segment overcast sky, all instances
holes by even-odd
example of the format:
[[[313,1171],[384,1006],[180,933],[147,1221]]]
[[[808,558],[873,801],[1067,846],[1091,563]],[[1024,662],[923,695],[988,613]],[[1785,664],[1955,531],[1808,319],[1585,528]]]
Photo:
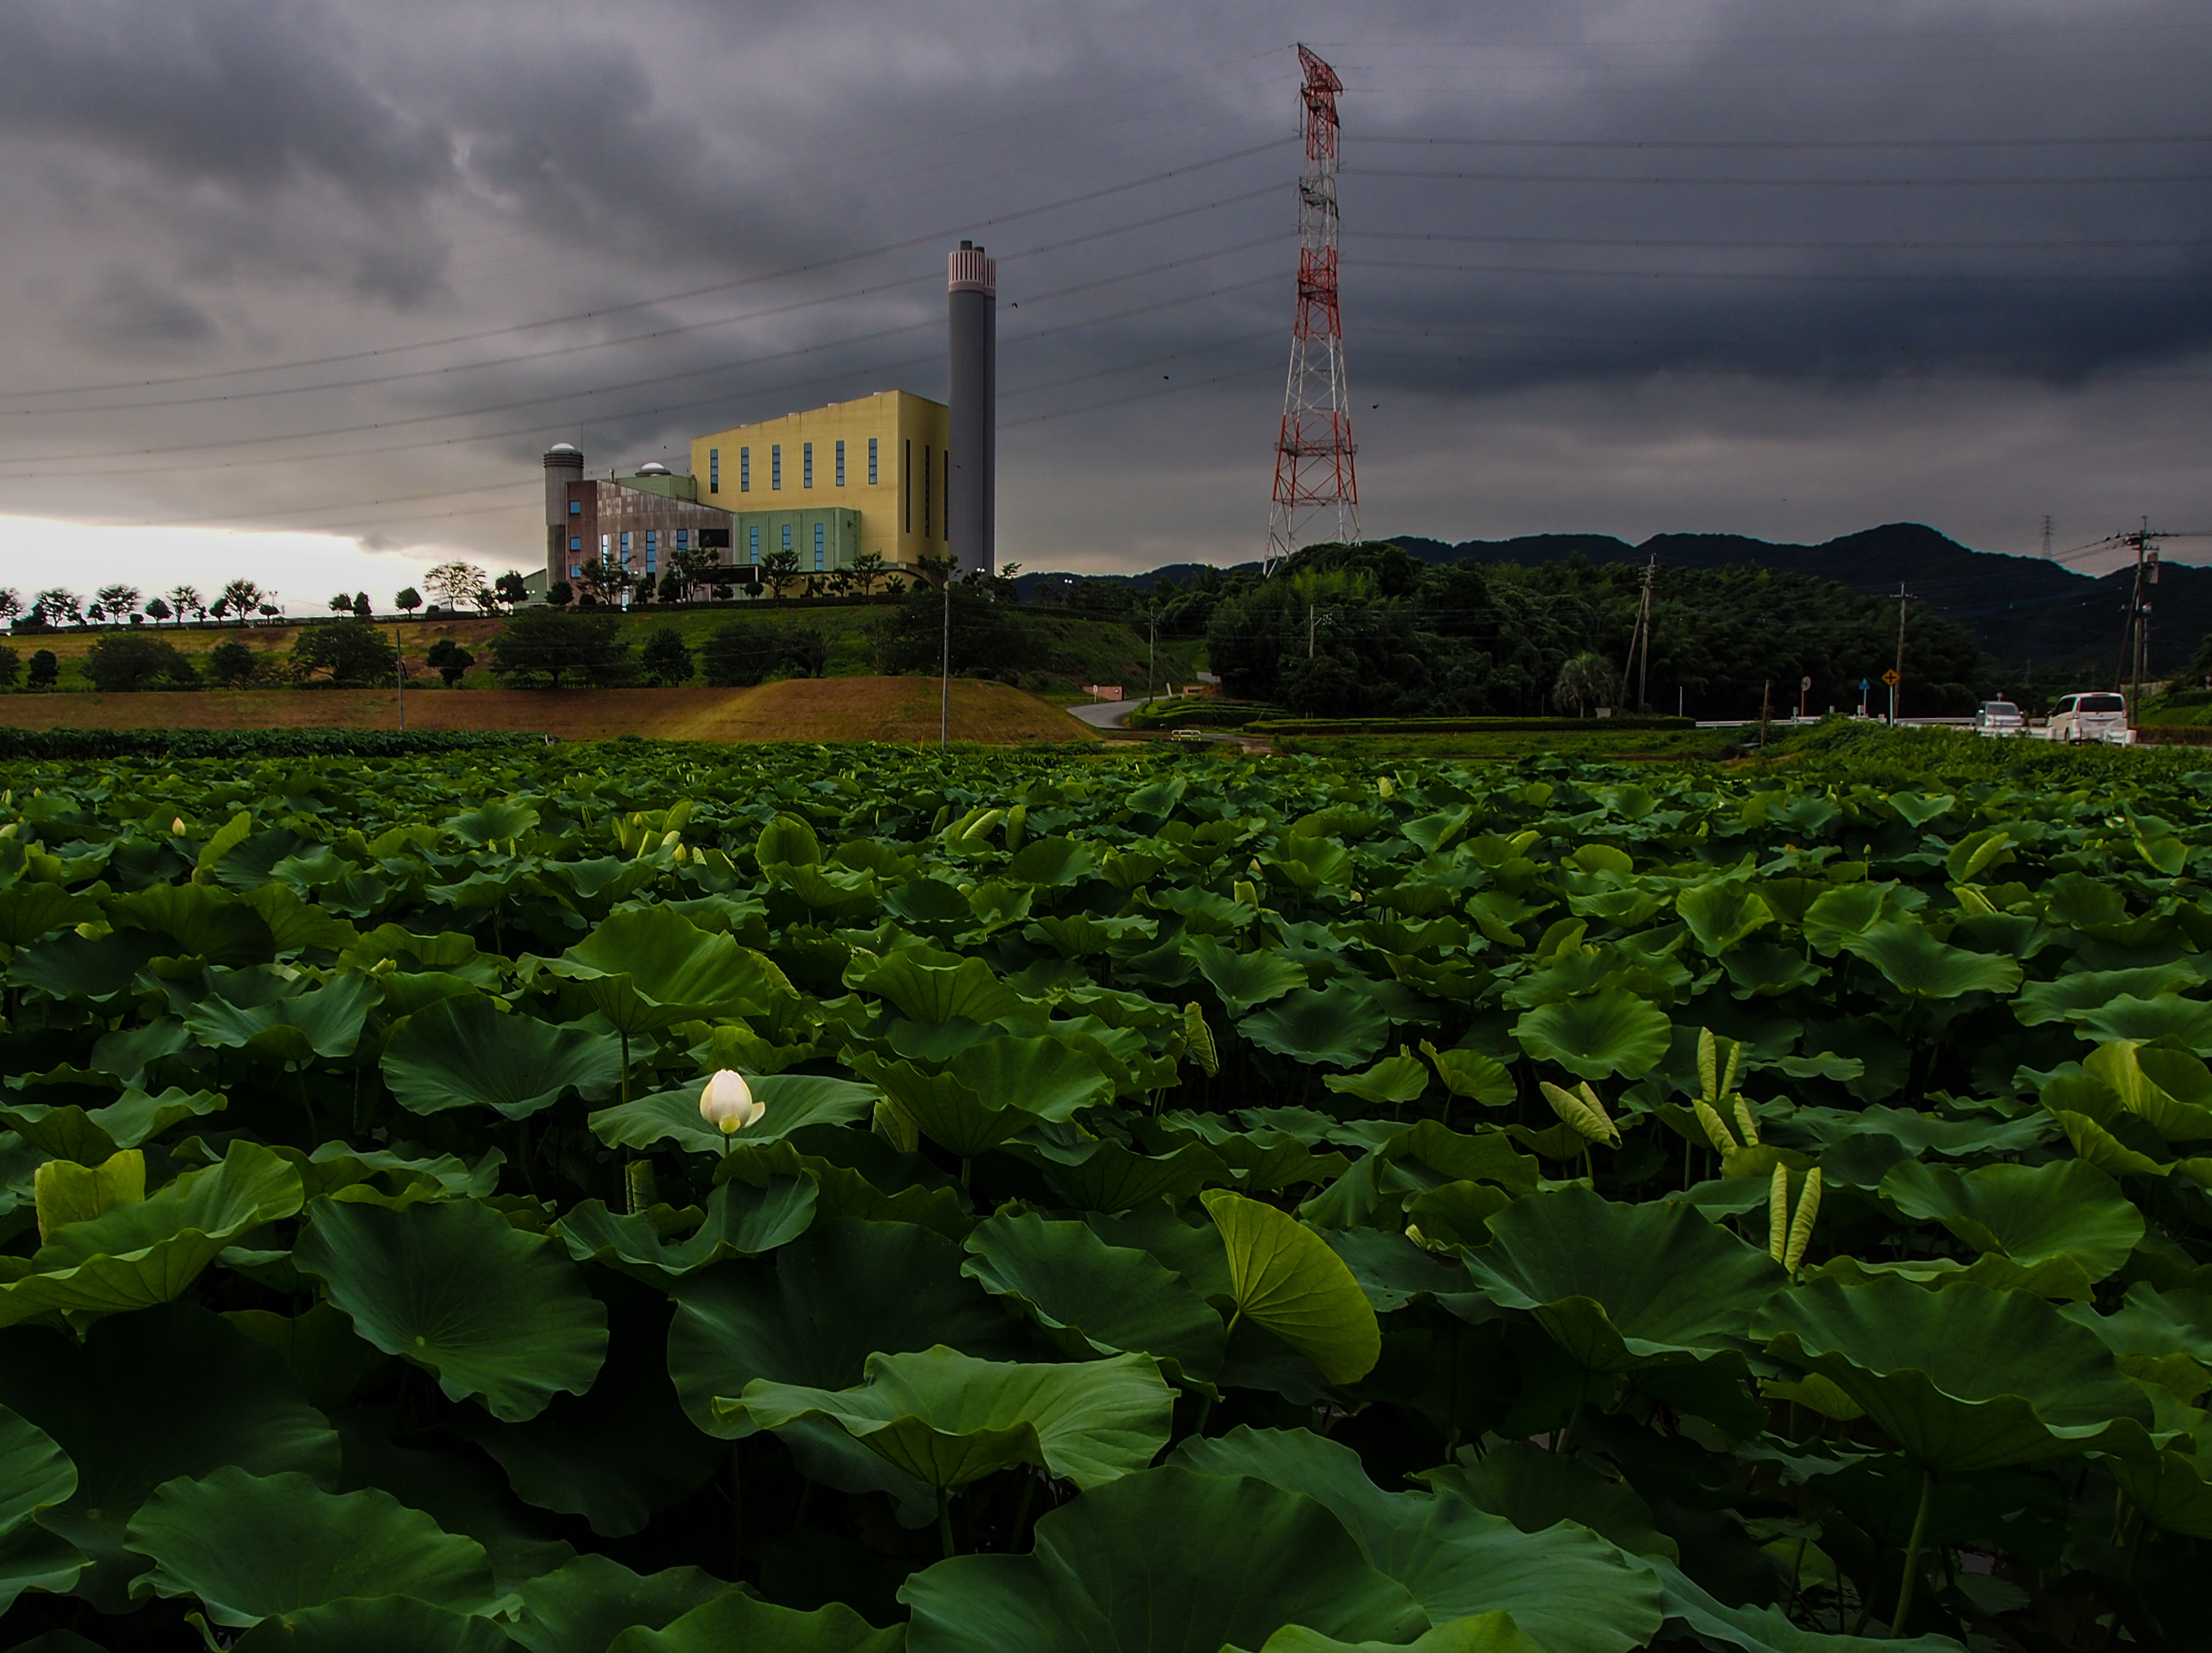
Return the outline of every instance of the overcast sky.
[[[1264,541],[1295,265],[1298,39],[1343,76],[1343,302],[1365,530],[1457,539],[1533,532],[1727,531],[1810,542],[1895,519],[1924,520],[1980,549],[2037,554],[2046,513],[2060,552],[2133,525],[2212,530],[2203,433],[2212,425],[2212,12],[2175,0],[1649,0],[1207,7],[1159,3],[750,3],[368,0],[3,0],[0,84],[0,581],[26,587],[258,578],[307,609],[342,585],[377,597],[447,556],[526,569],[541,555],[539,453],[574,440],[593,470],[686,457],[691,434],[892,386],[942,398],[945,248],[970,235],[1000,259],[1000,559],[1093,571],[1254,557]],[[2212,538],[2169,553],[2212,562]]]

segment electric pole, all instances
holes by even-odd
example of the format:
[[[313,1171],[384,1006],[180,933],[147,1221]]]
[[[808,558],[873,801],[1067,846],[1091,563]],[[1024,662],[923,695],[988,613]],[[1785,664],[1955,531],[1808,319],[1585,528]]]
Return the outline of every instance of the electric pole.
[[[957,560],[948,552],[942,574],[943,615],[941,642],[940,751],[945,750],[949,738],[949,649],[950,591],[953,566]]]
[[[1627,699],[1629,678],[1632,669],[1636,674],[1638,692],[1633,705],[1637,713],[1646,710],[1650,622],[1656,566],[1656,552],[1648,560],[1629,651],[1624,667],[1620,698],[1625,702]]]
[[[2053,528],[2053,519],[2050,514],[2045,514],[2042,519],[2041,537],[2043,558],[2046,561],[2051,560]]]
[[[1905,581],[1900,580],[1899,597],[1899,607],[1896,657],[1890,685],[1890,707],[1889,725],[1893,728],[1898,726],[1899,694],[1903,675],[1903,657],[1909,599]]]

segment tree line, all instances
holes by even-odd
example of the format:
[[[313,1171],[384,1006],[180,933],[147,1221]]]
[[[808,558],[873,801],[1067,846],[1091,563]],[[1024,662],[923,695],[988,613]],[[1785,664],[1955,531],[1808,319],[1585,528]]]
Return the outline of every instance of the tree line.
[[[135,586],[119,583],[102,586],[88,599],[61,586],[37,591],[27,599],[18,588],[0,586],[0,621],[19,634],[75,628],[167,623],[180,626],[189,621],[248,623],[255,617],[271,622],[289,617],[280,594],[241,577],[207,593],[188,582],[149,597]],[[472,608],[489,617],[512,609],[529,598],[524,575],[512,570],[493,580],[475,565],[456,560],[428,570],[421,583],[430,591],[430,611],[462,612]],[[375,611],[367,593],[337,593],[327,600],[328,611],[366,620]],[[410,615],[426,607],[422,593],[411,585],[396,593],[392,607]]]

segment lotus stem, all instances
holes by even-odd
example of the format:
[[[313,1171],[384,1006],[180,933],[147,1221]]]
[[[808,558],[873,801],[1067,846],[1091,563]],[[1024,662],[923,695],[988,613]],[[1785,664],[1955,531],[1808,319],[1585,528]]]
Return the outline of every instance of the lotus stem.
[[[732,1441],[729,1454],[730,1484],[732,1508],[732,1578],[734,1582],[742,1577],[744,1565],[744,1542],[743,1524],[744,1509],[740,1455],[741,1441]]]
[[[1006,1547],[1009,1552],[1018,1551],[1030,1509],[1037,1477],[1035,1471],[1024,1465],[1022,1472],[1020,1490]]]
[[[950,1514],[949,1496],[946,1489],[941,1486],[936,1489],[938,1521],[944,1557],[949,1559],[957,1554]]]
[[[1888,1632],[1892,1640],[1901,1637],[1911,1604],[1917,1577],[1917,1562],[1925,1534],[1932,1501],[1935,1477],[1933,1470],[1924,1468],[1922,1489],[1915,1520],[1905,1553],[1905,1566],[1897,1609]]]

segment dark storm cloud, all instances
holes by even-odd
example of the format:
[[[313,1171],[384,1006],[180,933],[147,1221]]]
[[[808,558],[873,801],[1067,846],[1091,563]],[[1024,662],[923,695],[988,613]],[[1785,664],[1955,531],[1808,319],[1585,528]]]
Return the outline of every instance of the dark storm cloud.
[[[1000,256],[1009,528],[1037,542],[1027,560],[1099,563],[1168,547],[1237,556],[1263,513],[1293,266],[1293,33],[1313,39],[1345,75],[1344,306],[1371,529],[1468,535],[1532,527],[1826,532],[1914,514],[1971,535],[2014,533],[2044,509],[2103,532],[2127,500],[2189,514],[2196,483],[2098,398],[2130,386],[2186,425],[2212,400],[2212,143],[2179,142],[2212,129],[2197,107],[2212,26],[2182,0],[2071,11],[1990,3],[1369,4],[1240,16],[1133,0],[1120,6],[573,4],[18,0],[0,59],[0,206],[11,225],[0,423],[0,510],[318,526],[492,550],[530,543],[530,465],[546,441],[576,437],[599,465],[682,450],[690,432],[896,383],[940,395],[943,246],[972,233]],[[1082,503],[1138,495],[1150,520]]]

